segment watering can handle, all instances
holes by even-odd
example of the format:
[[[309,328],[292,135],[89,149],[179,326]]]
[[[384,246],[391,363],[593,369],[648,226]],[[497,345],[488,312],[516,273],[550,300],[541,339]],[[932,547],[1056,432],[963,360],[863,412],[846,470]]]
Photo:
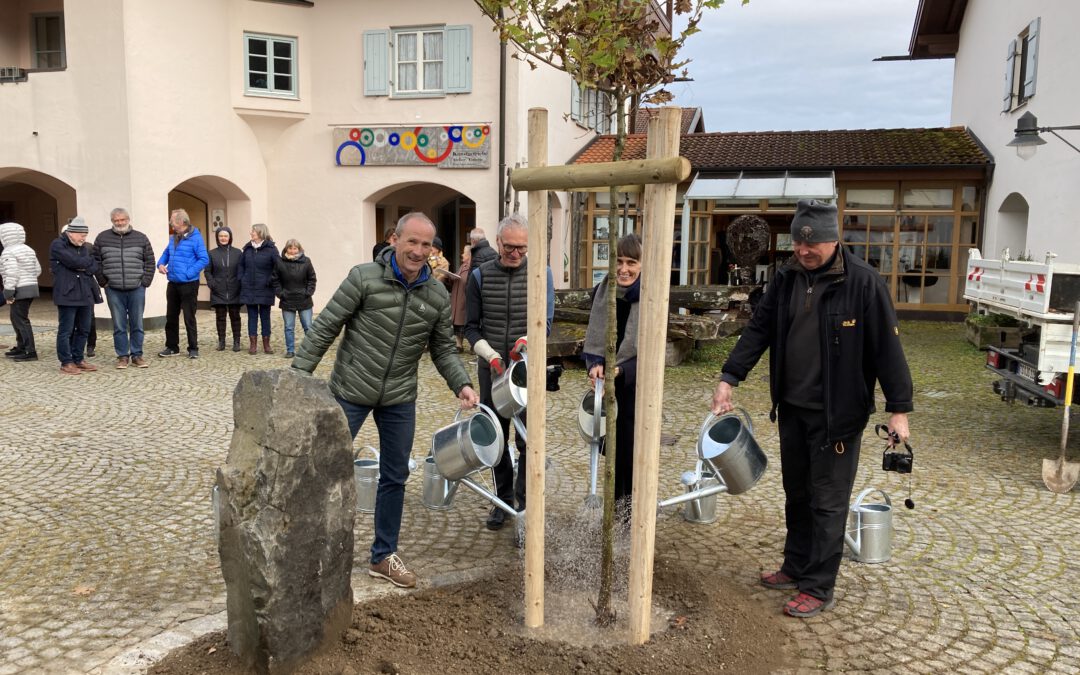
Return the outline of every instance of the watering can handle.
[[[736,410],[742,416],[746,423],[746,428],[750,435],[753,435],[753,425],[752,420],[748,412],[744,408],[736,407],[732,411],[718,416],[710,412],[704,422],[699,433],[699,437],[703,436],[713,420],[728,416],[735,415]]]
[[[873,492],[877,492],[884,498],[885,504],[891,508],[891,500],[887,493],[880,489],[879,488],[869,487],[860,492],[852,506],[852,508],[857,508],[861,506],[864,499]]]
[[[479,402],[476,407],[483,413],[487,415],[496,426],[500,426],[499,419],[491,408]],[[458,408],[454,417],[454,422],[459,421],[463,412],[462,408]]]
[[[354,461],[359,459],[361,453],[365,450],[369,450],[374,455],[375,459],[379,459],[380,456],[377,450],[371,446],[364,446],[356,450],[354,454]]]
[[[604,383],[603,378],[597,378],[594,387],[593,412],[593,429],[592,438],[594,443],[599,443],[601,435],[601,428],[603,411],[602,410],[602,403]]]

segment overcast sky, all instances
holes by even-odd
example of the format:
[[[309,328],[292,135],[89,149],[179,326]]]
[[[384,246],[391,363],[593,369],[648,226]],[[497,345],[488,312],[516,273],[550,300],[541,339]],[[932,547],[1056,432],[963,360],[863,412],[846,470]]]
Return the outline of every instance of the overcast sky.
[[[717,10],[707,10],[699,32],[689,38],[683,54],[693,60],[688,67],[692,82],[671,84],[676,105],[703,108],[707,131],[809,130],[948,126],[949,122],[953,60],[874,62],[876,56],[906,54],[918,0],[752,0],[745,6],[738,0],[728,0]]]

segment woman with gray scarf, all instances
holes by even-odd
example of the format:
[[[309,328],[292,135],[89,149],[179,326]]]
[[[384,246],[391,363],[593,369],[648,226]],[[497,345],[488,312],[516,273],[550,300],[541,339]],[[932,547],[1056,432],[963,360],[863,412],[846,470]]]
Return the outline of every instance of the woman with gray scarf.
[[[633,459],[636,392],[636,342],[638,327],[642,243],[637,234],[629,234],[619,239],[617,246],[616,301],[617,334],[616,341],[615,394],[617,407],[615,473],[615,499],[622,515],[629,517],[633,478]],[[594,289],[592,306],[583,349],[591,385],[595,386],[596,379],[605,377],[605,344],[607,309],[605,301],[609,279],[605,277]],[[619,505],[619,500],[625,500],[625,504]],[[606,448],[602,443],[601,452]]]

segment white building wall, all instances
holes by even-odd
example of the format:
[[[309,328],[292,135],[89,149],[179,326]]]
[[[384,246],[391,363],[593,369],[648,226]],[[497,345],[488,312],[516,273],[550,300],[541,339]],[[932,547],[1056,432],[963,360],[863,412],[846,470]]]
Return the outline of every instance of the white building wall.
[[[1075,47],[1076,30],[1080,27],[1080,3],[1051,0],[1028,0],[1024,2],[969,2],[964,16],[955,64],[952,109],[952,124],[969,126],[984,144],[996,163],[985,206],[984,255],[996,257],[1007,245],[1013,257],[1027,251],[1040,261],[1047,251],[1057,253],[1059,262],[1080,263],[1080,210],[1075,200],[1080,179],[1080,154],[1050,134],[1041,135],[1046,142],[1029,161],[1023,161],[1007,143],[1012,140],[1017,119],[1028,110],[1037,116],[1040,126],[1080,125],[1080,90],[1076,80],[1080,67],[1080,52]],[[1001,112],[1007,47],[1036,17],[1040,17],[1036,93],[1022,106],[1010,112]],[[1017,224],[1015,192],[1028,203],[1026,238]],[[1080,131],[1062,131],[1063,137],[1080,146]]]
[[[62,216],[85,215],[92,235],[109,226],[108,211],[115,206],[128,207],[136,227],[149,235],[158,254],[167,241],[168,193],[181,185],[212,208],[224,208],[238,244],[244,244],[251,222],[267,222],[276,241],[299,238],[315,263],[321,281],[314,302],[321,308],[352,265],[367,261],[384,225],[374,221],[377,201],[415,184],[408,204],[432,211],[459,192],[476,202],[476,221],[493,237],[499,214],[499,46],[496,33],[470,0],[435,3],[419,0],[385,3],[321,0],[313,7],[244,0],[65,0],[48,0],[64,9],[68,66],[64,71],[31,73],[28,81],[0,89],[0,115],[6,130],[0,137],[0,179],[23,170],[37,171],[71,186],[76,203],[57,194]],[[363,31],[372,29],[429,24],[472,24],[472,92],[418,100],[363,95]],[[334,126],[430,125],[441,124],[491,123],[489,169],[334,165]],[[507,164],[525,160],[527,109],[532,106],[547,106],[552,129],[548,163],[564,163],[594,135],[563,117],[569,110],[570,85],[566,75],[547,68],[532,74],[521,62],[508,59]],[[296,37],[298,42],[298,101],[244,95],[244,31]],[[147,317],[164,315],[165,280],[158,276],[147,297]],[[558,214],[556,241],[561,241],[565,207]],[[561,260],[562,250],[556,244],[552,260]],[[11,53],[7,37],[0,53]]]

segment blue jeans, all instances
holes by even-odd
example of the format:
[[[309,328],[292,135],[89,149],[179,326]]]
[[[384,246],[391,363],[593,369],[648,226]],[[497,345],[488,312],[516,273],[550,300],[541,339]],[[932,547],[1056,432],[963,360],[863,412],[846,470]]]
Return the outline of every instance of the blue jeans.
[[[92,305],[80,306],[69,306],[59,305],[58,310],[58,324],[56,346],[57,355],[62,365],[83,362],[85,349],[92,319]]]
[[[414,402],[378,407],[355,404],[336,397],[337,401],[345,413],[351,436],[355,437],[368,415],[373,411],[379,434],[379,473],[374,518],[375,538],[371,548],[371,564],[378,563],[397,550],[398,536],[401,525],[406,481],[409,475],[409,463],[415,430],[416,410]]]
[[[106,287],[105,292],[113,323],[113,339],[115,352],[118,357],[131,357],[142,356],[144,339],[143,318],[145,299],[145,288],[141,286],[131,290],[121,291]]]
[[[248,333],[249,337],[256,337],[258,333],[258,325],[261,320],[262,328],[262,337],[270,337],[270,315],[271,305],[251,305],[247,305],[248,321]]]
[[[291,310],[282,310],[284,326],[284,335],[286,350],[288,352],[294,352],[295,340],[295,326],[297,314],[299,314],[301,324],[305,334],[310,330],[313,312],[311,308],[297,311]]]

